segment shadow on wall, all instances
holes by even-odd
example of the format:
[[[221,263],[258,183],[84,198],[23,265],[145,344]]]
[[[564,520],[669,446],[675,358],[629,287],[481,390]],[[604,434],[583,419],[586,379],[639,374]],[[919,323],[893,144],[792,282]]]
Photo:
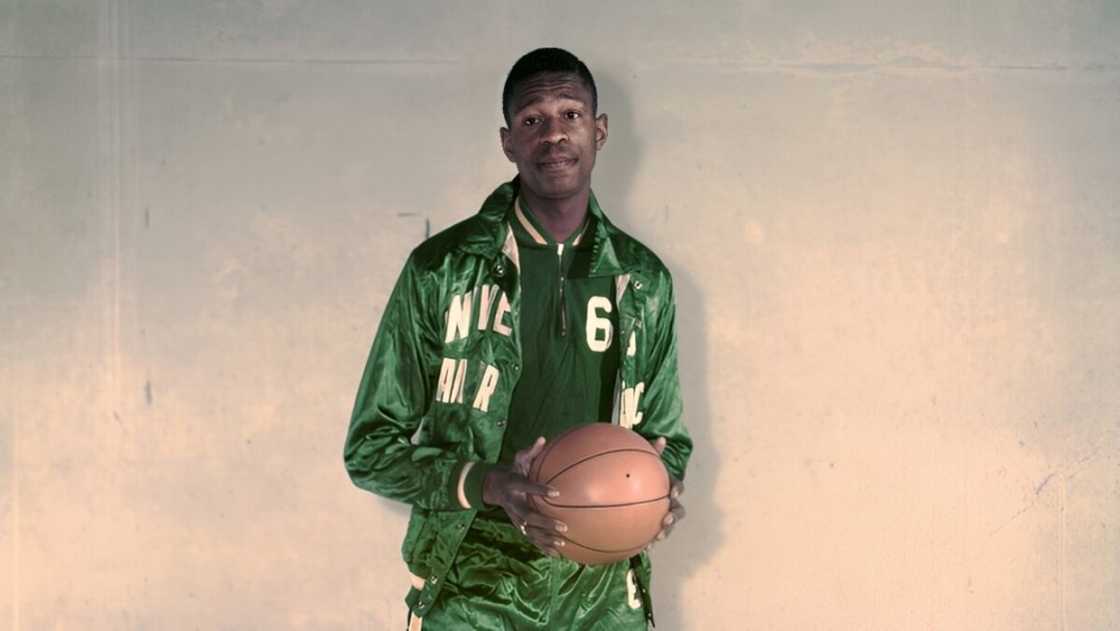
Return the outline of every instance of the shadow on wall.
[[[705,567],[723,543],[722,518],[712,494],[719,462],[712,441],[708,377],[706,373],[708,341],[701,290],[693,280],[695,273],[676,264],[659,252],[659,243],[647,243],[661,256],[673,275],[676,294],[680,376],[684,402],[684,418],[695,444],[687,472],[682,502],[687,512],[686,517],[668,540],[655,546],[651,556],[654,567],[653,593],[654,613],[658,629],[686,629],[682,612],[682,586],[687,579]],[[646,210],[626,206],[642,156],[641,130],[635,130],[632,104],[622,85],[610,73],[599,70],[596,75],[598,92],[609,97],[600,109],[608,114],[608,142],[597,160],[593,187],[607,215],[621,227],[642,239],[642,235],[631,230],[646,222]]]

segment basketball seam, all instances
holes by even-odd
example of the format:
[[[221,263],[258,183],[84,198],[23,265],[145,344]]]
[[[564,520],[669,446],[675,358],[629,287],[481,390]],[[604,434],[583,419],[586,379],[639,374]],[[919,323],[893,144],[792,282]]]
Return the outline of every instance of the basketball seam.
[[[648,543],[639,546],[615,549],[601,549],[592,547],[578,542],[567,537],[568,542],[590,551],[608,554],[616,554],[621,552],[636,551],[640,550],[646,547]]]
[[[599,452],[572,463],[563,469],[557,472],[544,483],[549,484],[558,477],[569,470],[589,460],[599,457],[616,453],[631,452],[635,452],[642,453],[657,457],[659,459],[661,458],[655,454],[643,449],[633,448],[626,448],[622,449],[617,449],[603,452]]]
[[[616,504],[595,504],[581,505],[559,504],[553,502],[546,498],[542,498],[544,502],[553,507],[558,508],[583,509],[611,508],[626,507],[657,502],[669,498],[668,493],[666,495],[646,500],[641,500],[632,502]]]

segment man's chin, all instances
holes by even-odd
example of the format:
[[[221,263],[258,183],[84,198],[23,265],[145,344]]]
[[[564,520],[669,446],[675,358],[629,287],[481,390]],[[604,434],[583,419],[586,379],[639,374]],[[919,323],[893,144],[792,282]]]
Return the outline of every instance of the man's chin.
[[[566,199],[580,193],[583,188],[578,178],[574,177],[555,178],[538,176],[530,182],[523,179],[523,184],[528,186],[536,196],[547,199]]]

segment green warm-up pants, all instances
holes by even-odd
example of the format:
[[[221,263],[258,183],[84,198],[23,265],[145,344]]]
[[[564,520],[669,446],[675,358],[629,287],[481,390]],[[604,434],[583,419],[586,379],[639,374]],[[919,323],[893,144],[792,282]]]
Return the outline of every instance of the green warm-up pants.
[[[421,620],[409,613],[410,631],[521,631],[536,630],[577,631],[648,631],[647,619],[629,561],[625,560],[609,565],[586,566],[565,559],[545,556],[502,515],[496,519],[479,515],[459,549],[455,563],[448,573],[438,600]]]

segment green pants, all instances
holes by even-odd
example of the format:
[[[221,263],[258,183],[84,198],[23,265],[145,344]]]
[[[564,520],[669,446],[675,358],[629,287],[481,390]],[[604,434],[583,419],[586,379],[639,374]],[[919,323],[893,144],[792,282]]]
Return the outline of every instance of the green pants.
[[[647,619],[628,560],[600,566],[587,566],[542,554],[507,520],[485,518],[479,515],[459,548],[455,564],[448,573],[439,598],[423,619],[417,621],[410,615],[410,629],[428,631],[525,631],[532,630],[569,631],[648,631]]]

